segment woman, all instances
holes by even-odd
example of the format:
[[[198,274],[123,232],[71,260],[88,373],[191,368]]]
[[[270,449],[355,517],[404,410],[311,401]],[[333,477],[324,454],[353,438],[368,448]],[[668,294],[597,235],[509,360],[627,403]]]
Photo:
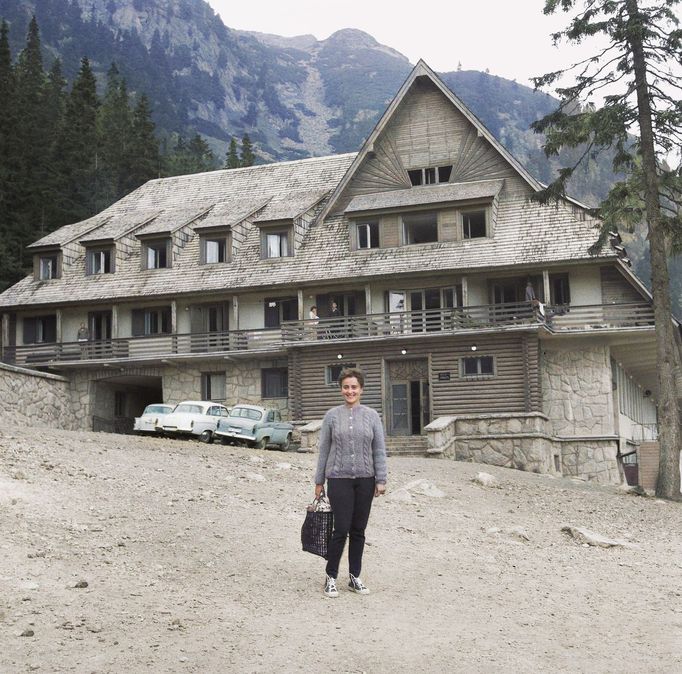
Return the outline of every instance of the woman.
[[[366,595],[370,592],[360,579],[366,528],[373,499],[385,493],[387,474],[383,427],[378,412],[360,403],[364,385],[364,375],[360,370],[352,368],[342,370],[338,380],[344,404],[329,410],[324,417],[320,435],[318,463],[315,478],[315,497],[319,498],[324,489],[325,477],[327,481],[327,492],[334,515],[334,526],[329,547],[324,594],[329,598],[338,597],[336,581],[340,561],[347,537],[349,539],[349,590]]]

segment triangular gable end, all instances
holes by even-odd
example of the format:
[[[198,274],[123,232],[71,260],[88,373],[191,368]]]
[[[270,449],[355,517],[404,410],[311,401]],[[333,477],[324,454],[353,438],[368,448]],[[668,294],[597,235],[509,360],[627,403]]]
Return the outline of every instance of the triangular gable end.
[[[535,191],[542,187],[496,139],[466,106],[421,59],[391,102],[332,195],[320,218],[326,217],[329,213],[342,211],[349,200],[359,194],[409,188],[411,184],[407,173],[408,169],[444,164],[454,165],[450,182],[464,182],[518,175]],[[431,137],[441,135],[443,143],[429,142]]]

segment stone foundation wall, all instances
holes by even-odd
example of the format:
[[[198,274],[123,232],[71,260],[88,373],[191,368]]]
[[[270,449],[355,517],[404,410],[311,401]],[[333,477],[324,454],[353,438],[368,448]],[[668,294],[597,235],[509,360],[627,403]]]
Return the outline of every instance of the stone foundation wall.
[[[568,437],[610,435],[614,434],[614,417],[610,352],[608,346],[594,346],[579,348],[543,347],[541,375],[543,402],[543,411],[550,421],[549,431],[553,436]]]
[[[72,405],[71,387],[68,379],[60,376],[12,366],[0,363],[0,397],[1,405],[0,414],[7,424],[25,422],[34,425],[71,430],[77,428],[78,424],[73,414]]]
[[[621,484],[624,480],[624,474],[617,458],[618,448],[618,442],[617,437],[609,440],[597,440],[591,439],[575,440],[555,443],[561,446],[562,466],[562,471],[565,476],[575,477],[603,484]]]

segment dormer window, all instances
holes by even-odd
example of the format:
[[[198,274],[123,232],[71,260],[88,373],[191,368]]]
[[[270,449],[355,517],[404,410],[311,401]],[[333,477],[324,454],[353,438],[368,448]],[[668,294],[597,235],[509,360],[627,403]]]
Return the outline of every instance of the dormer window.
[[[287,257],[292,255],[292,248],[290,240],[291,231],[289,227],[281,229],[266,229],[262,231],[262,258],[278,258]]]
[[[170,244],[170,239],[157,240],[144,242],[142,246],[143,268],[148,269],[157,269],[170,267],[170,256],[169,252]]]
[[[380,248],[379,227],[379,222],[377,221],[357,223],[357,249]]]
[[[113,273],[114,269],[114,258],[112,248],[107,247],[105,248],[94,248],[86,251],[86,274],[91,275],[109,273]]]
[[[50,280],[59,278],[61,275],[60,254],[58,251],[38,255],[36,275],[39,280]]]
[[[229,232],[223,232],[221,233],[212,233],[209,235],[202,235],[200,240],[201,262],[203,264],[225,263],[230,261],[230,236]]]
[[[462,236],[464,239],[483,238],[488,236],[487,228],[488,214],[488,209],[484,208],[461,211],[462,229]]]
[[[402,216],[403,226],[403,242],[407,245],[429,243],[438,241],[438,220],[436,212],[424,212],[420,213],[407,214]]]
[[[449,182],[453,166],[451,165],[444,165],[446,166],[418,168],[420,169],[407,170],[410,181],[413,186],[436,184]]]

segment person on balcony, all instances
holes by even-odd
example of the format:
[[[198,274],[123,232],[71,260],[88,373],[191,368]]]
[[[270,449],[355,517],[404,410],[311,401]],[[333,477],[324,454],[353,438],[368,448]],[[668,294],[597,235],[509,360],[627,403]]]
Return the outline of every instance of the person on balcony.
[[[332,300],[330,305],[329,316],[331,320],[329,324],[329,337],[334,338],[342,336],[341,332],[342,328],[342,317],[336,301]]]
[[[88,356],[88,343],[90,338],[90,334],[85,322],[81,322],[80,326],[77,332],[77,340],[79,344],[81,353],[81,358],[85,360]]]
[[[529,302],[534,312],[536,319],[540,322],[544,322],[546,317],[545,305],[536,297],[532,281],[528,279],[526,287],[525,296],[526,301]]]
[[[364,385],[364,375],[359,369],[344,368],[338,380],[344,403],[329,410],[324,417],[320,433],[319,454],[315,478],[315,499],[319,498],[324,490],[325,478],[327,483],[327,492],[334,515],[333,531],[329,546],[324,595],[330,598],[338,597],[336,582],[341,557],[348,537],[349,591],[367,595],[369,591],[360,578],[365,540],[365,534],[373,499],[385,493],[387,477],[386,454],[383,426],[379,415],[375,410],[360,403]]]
[[[318,334],[318,330],[319,318],[318,313],[317,306],[314,305],[310,307],[309,314],[309,329],[308,331],[311,338],[317,338]]]

